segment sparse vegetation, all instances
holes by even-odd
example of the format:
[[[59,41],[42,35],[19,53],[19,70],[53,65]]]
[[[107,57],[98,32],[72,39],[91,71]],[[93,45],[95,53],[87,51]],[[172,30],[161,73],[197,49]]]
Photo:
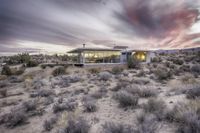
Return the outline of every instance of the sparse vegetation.
[[[26,64],[27,67],[35,67],[39,65],[39,63],[37,61],[29,60]]]
[[[191,71],[194,73],[196,73],[200,74],[200,65],[195,65],[191,67]]]
[[[147,114],[142,112],[137,118],[137,128],[135,132],[138,133],[154,133],[158,130],[159,126],[158,125],[157,118],[152,114]]]
[[[143,105],[143,108],[146,113],[162,113],[163,111],[166,107],[166,105],[164,101],[155,99],[156,98],[151,98],[153,99],[149,99],[147,103]]]
[[[92,74],[96,74],[100,73],[100,69],[98,68],[90,68],[88,71]]]
[[[73,120],[75,119],[69,119],[67,123],[65,128],[60,131],[59,133],[88,133],[90,128],[90,126],[86,120],[82,118],[76,118],[78,119]]]
[[[54,76],[64,75],[66,72],[64,67],[59,67],[55,69],[52,73],[53,77]]]
[[[37,105],[36,101],[32,100],[28,101],[27,101],[22,104],[24,109],[26,109],[24,110],[28,112],[29,111],[35,110],[37,106]]]
[[[184,61],[180,59],[176,58],[174,60],[173,58],[173,63],[179,65],[183,65],[184,63]]]
[[[107,81],[113,76],[108,72],[100,72],[99,75],[100,80]]]
[[[172,77],[172,73],[166,68],[164,67],[161,67],[157,68],[154,72],[155,76],[160,80],[166,80]]]
[[[178,103],[173,109],[168,111],[166,114],[166,119],[171,122],[174,122],[178,124],[178,128],[176,132],[179,133],[198,133],[200,132],[199,117],[199,111],[200,109],[199,102],[198,100],[196,101],[192,101],[188,103]]]
[[[119,124],[111,122],[106,122],[106,123],[102,125],[104,133],[134,133],[134,132],[133,128],[129,125]]]
[[[6,66],[3,66],[1,73],[3,75],[7,75],[8,76],[12,75],[12,72],[9,66],[8,65],[4,65]]]
[[[200,97],[200,85],[196,84],[198,85],[194,85],[190,86],[190,89],[189,87],[186,94],[187,96],[187,98],[192,99],[194,99]]]
[[[0,124],[4,123],[7,127],[12,128],[13,128],[19,125],[24,124],[27,120],[27,116],[23,109],[24,108],[16,108],[12,109],[10,113],[5,114],[2,116],[1,116],[0,120]]]
[[[53,112],[56,113],[61,112],[66,110],[67,111],[74,111],[76,109],[77,105],[78,104],[74,101],[72,101],[68,100],[67,102],[59,104],[60,103],[55,103],[53,106]]]
[[[71,133],[126,133],[154,133],[161,132],[184,133],[200,133],[200,92],[199,83],[200,79],[199,72],[199,66],[200,60],[196,52],[185,53],[184,51],[177,54],[157,54],[155,60],[149,63],[141,62],[135,62],[131,65],[133,69],[128,69],[119,65],[115,65],[107,67],[107,65],[92,68],[88,67],[79,68],[67,65],[68,57],[64,57],[57,55],[50,56],[46,55],[19,55],[15,57],[11,57],[10,64],[3,63],[9,61],[10,57],[5,57],[0,68],[4,75],[0,75],[0,131],[5,132],[30,132],[30,127],[36,127],[31,129],[31,132],[48,132]],[[37,67],[31,68],[36,65],[30,61],[38,62],[41,68]],[[67,62],[62,62],[63,59]],[[110,60],[108,57],[106,60]],[[28,65],[30,62],[30,68]]]
[[[116,67],[118,66],[112,68],[112,73],[114,74],[118,74],[122,73],[123,69],[122,67]]]
[[[128,61],[128,63],[127,64],[129,69],[139,69],[140,68],[140,64],[138,60],[133,58],[129,58]]]
[[[1,89],[0,90],[0,94],[2,97],[6,97],[7,95],[7,89],[3,88]]]
[[[119,91],[118,93],[117,91],[115,95],[114,93],[114,97],[113,95],[114,99],[116,99],[118,101],[121,107],[134,107],[138,105],[138,103],[139,97],[135,95],[133,95],[129,93],[126,91]]]
[[[44,121],[43,126],[43,128],[47,131],[51,131],[53,129],[53,125],[56,123],[58,118],[57,117],[53,117],[49,119]]]
[[[95,112],[97,109],[96,102],[94,101],[87,101],[89,102],[85,102],[84,105],[84,111],[87,112]]]
[[[163,61],[162,60],[161,57],[155,57],[151,59],[151,62],[155,63],[159,63]]]
[[[154,87],[150,86],[142,86],[136,85],[132,85],[130,86],[125,88],[126,91],[133,94],[134,95],[138,95],[140,97],[144,98],[155,97],[157,94],[157,92],[156,92]]]

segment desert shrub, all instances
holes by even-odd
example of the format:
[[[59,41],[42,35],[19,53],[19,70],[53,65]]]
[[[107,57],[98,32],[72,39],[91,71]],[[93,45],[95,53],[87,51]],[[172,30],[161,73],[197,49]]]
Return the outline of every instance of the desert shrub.
[[[84,105],[84,112],[95,112],[97,110],[96,101],[93,100],[91,101],[84,102],[83,107]]]
[[[133,79],[132,82],[133,83],[141,85],[145,85],[151,82],[150,81],[148,78],[136,78],[138,79]]]
[[[130,107],[128,106],[134,107],[138,105],[138,104],[139,97],[137,96],[131,95],[133,94],[126,92],[128,91],[118,91],[120,92],[116,92],[116,94],[114,94],[113,98],[118,101],[120,106],[123,107]]]
[[[0,88],[3,88],[8,86],[8,83],[5,79],[4,81],[0,81]]]
[[[0,94],[2,97],[6,97],[7,95],[7,89],[2,88],[1,90],[0,88]]]
[[[96,101],[93,97],[89,96],[84,96],[82,99],[83,106],[84,112],[93,112],[97,111]]]
[[[187,98],[192,99],[194,99],[200,97],[200,85],[193,85],[192,87],[191,85],[186,94]]]
[[[126,87],[125,90],[130,93],[134,95],[138,95],[140,97],[144,98],[153,97],[157,96],[157,94],[155,90],[152,86],[146,86],[132,85],[133,86]]]
[[[29,67],[35,67],[39,65],[39,63],[38,62],[33,60],[28,60],[30,61],[26,62],[26,66]]]
[[[12,128],[16,126],[20,125],[26,122],[27,121],[27,117],[26,114],[22,108],[15,108],[10,111],[12,112],[3,115],[0,121],[2,122],[0,123],[3,123],[8,127]]]
[[[172,64],[170,64],[169,68],[172,69],[178,69],[176,65]]]
[[[106,133],[135,133],[133,129],[130,125],[120,124],[115,123],[111,122],[107,122],[102,125],[103,128],[103,132]]]
[[[143,108],[146,113],[152,113],[159,112],[159,113],[163,112],[163,111],[166,107],[166,105],[164,101],[155,99],[151,98],[153,99],[149,99],[147,103],[143,105]]]
[[[24,67],[19,67],[21,68],[14,73],[15,75],[19,75],[23,74],[26,68]]]
[[[90,126],[86,120],[82,118],[77,118],[76,120],[72,119],[69,119],[67,123],[67,125],[64,129],[59,132],[60,133],[88,133],[90,128]]]
[[[144,70],[140,70],[138,74],[136,75],[139,77],[144,77],[145,75],[145,71]]]
[[[182,65],[180,68],[181,71],[184,72],[190,72],[190,65]]]
[[[44,99],[44,103],[42,103],[46,106],[51,104],[54,103],[54,97],[53,96],[49,96]]]
[[[106,95],[107,91],[105,88],[101,88],[101,89],[91,94],[90,96],[96,99],[99,99]]]
[[[162,60],[161,57],[155,57],[151,59],[151,62],[155,63],[159,63],[163,61]]]
[[[74,111],[76,109],[77,105],[78,104],[74,101],[67,100],[69,101],[66,102],[61,104],[57,103],[54,104],[53,108],[53,112],[56,113],[61,112],[66,110],[67,111]]]
[[[35,110],[37,106],[37,105],[36,101],[32,100],[28,100],[30,101],[23,102],[23,104],[22,105],[26,112],[27,110],[27,112],[30,111]]]
[[[121,89],[126,87],[130,85],[130,82],[124,81],[120,81],[122,82],[117,82],[117,84],[113,89],[112,87],[112,91],[117,91],[121,90]]]
[[[169,61],[167,61],[163,64],[165,64],[165,66],[169,68],[171,64]]]
[[[47,131],[51,131],[52,128],[53,130],[53,126],[57,121],[57,117],[53,117],[49,119],[44,121],[43,126],[43,128]]]
[[[199,133],[200,131],[200,122],[199,117],[196,113],[192,112],[188,112],[188,113],[183,114],[184,119],[184,123],[180,124],[180,125],[177,130],[176,132],[179,133]]]
[[[8,76],[12,75],[12,72],[9,66],[8,65],[4,65],[6,66],[3,66],[1,73],[3,75],[7,75]]]
[[[90,68],[88,71],[92,74],[98,74],[100,71],[100,69],[98,68]]]
[[[173,63],[179,65],[183,65],[184,63],[184,61],[180,59],[176,58],[174,60],[173,58]]]
[[[200,106],[199,101],[191,101],[193,102],[185,103],[180,103],[176,105],[173,109],[167,111],[166,115],[165,116],[166,120],[170,121],[171,122],[176,122],[178,124],[178,128],[176,132],[179,133],[199,133],[200,131],[200,118],[199,120],[200,115],[199,110],[200,110]]]
[[[185,76],[181,78],[182,83],[187,84],[193,84],[197,83],[196,79],[195,78],[193,75],[185,75]]]
[[[82,80],[80,77],[81,76],[75,75],[71,75],[73,76],[69,76],[65,78],[64,79],[70,83],[74,83],[78,82]]]
[[[99,75],[100,80],[104,80],[105,81],[109,80],[112,76],[109,72],[100,72]]]
[[[20,83],[24,81],[24,79],[18,76],[10,76],[8,79],[10,83]]]
[[[45,82],[41,79],[35,79],[37,80],[33,80],[32,88],[35,90],[38,90],[43,88],[44,85],[45,87]]]
[[[172,77],[172,74],[167,68],[163,67],[159,67],[154,71],[154,75],[160,80],[166,80]]]
[[[65,73],[65,68],[63,67],[59,67],[55,69],[52,73],[53,77],[54,76],[64,75]]]
[[[63,102],[63,97],[59,97],[61,98],[58,98],[57,102],[60,104],[64,103]]]
[[[137,115],[137,122],[136,124],[137,128],[135,132],[136,133],[155,133],[158,129],[159,128],[158,125],[157,119],[155,115],[151,114],[147,114],[142,112],[138,117]]]
[[[43,69],[46,69],[44,68],[48,67],[52,68],[59,65],[56,64],[42,64],[39,66]]]
[[[147,87],[143,86],[140,90],[139,95],[138,93],[139,96],[144,98],[153,97],[157,96],[157,93],[154,89],[153,91],[151,87]]]
[[[191,67],[191,71],[194,73],[196,73],[200,74],[200,65],[195,65]]]
[[[8,79],[7,78],[7,76],[5,75],[0,75],[0,81]],[[1,87],[0,86],[0,88],[1,88]]]
[[[114,74],[118,74],[122,73],[123,69],[124,68],[116,66],[112,68],[112,73]]]
[[[11,56],[7,62],[9,64],[16,64],[27,63],[31,58],[31,56],[27,53],[21,53],[23,54],[14,55],[16,56]]]
[[[34,92],[30,93],[30,97],[32,98],[39,97],[48,97],[52,95],[54,95],[54,91],[53,90],[41,89],[42,90],[38,90]]]
[[[140,67],[140,62],[136,59],[133,58],[129,58],[127,64],[128,68],[131,69],[139,69]]]
[[[53,90],[42,89],[38,91],[38,96],[45,97],[47,97],[54,94]]]

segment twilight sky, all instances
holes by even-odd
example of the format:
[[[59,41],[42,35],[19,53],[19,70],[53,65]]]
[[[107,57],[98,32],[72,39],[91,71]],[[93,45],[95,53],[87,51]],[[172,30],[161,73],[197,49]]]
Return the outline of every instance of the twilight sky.
[[[18,52],[27,51],[31,52],[42,51],[42,52],[46,51],[50,53],[55,52],[62,53],[73,48],[82,47],[83,42],[87,44],[86,47],[113,47],[114,44],[128,46],[135,49],[162,49],[196,47],[200,46],[200,0],[0,0],[0,53]]]

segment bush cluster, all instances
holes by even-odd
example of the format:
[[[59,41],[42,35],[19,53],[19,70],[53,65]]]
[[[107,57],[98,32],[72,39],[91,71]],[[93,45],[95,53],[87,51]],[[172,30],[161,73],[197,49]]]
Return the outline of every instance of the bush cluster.
[[[80,117],[81,118],[74,119],[76,120],[72,119],[69,119],[67,123],[67,126],[58,133],[88,133],[90,128],[90,126],[86,120]]]
[[[67,111],[74,111],[76,108],[78,104],[74,101],[72,101],[68,100],[67,102],[59,104],[60,103],[55,103],[53,107],[53,112],[56,113],[61,112],[66,110]]]
[[[90,68],[88,71],[92,74],[96,74],[100,73],[100,68]]]
[[[176,105],[173,109],[167,111],[165,117],[165,119],[171,122],[176,122],[174,123],[178,124],[178,128],[176,132],[179,133],[199,133],[200,131],[200,114],[199,112],[200,108],[199,101],[191,101],[193,102],[185,103],[180,103]]]
[[[1,73],[3,75],[11,76],[12,75],[20,75],[24,73],[25,69],[25,67],[21,67],[18,69],[11,69],[8,65],[4,65],[6,66],[3,66]]]
[[[118,91],[120,92],[116,92],[116,94],[114,94],[113,98],[118,101],[120,106],[123,107],[136,107],[138,105],[139,97],[130,93],[129,93],[126,91]]]
[[[103,132],[106,133],[135,133],[133,129],[130,125],[120,124],[115,123],[111,122],[107,122],[102,125],[103,128]]]
[[[121,74],[124,69],[121,67],[115,66],[117,67],[113,67],[112,70],[112,74]]]
[[[129,58],[127,64],[128,68],[131,69],[139,69],[140,68],[140,64],[139,60],[133,58]]]
[[[154,71],[154,75],[160,80],[166,80],[172,77],[172,75],[171,70],[170,72],[167,68],[163,67],[159,67]]]
[[[66,67],[59,67],[55,69],[52,73],[53,77],[54,76],[64,75],[66,73],[65,68]]]

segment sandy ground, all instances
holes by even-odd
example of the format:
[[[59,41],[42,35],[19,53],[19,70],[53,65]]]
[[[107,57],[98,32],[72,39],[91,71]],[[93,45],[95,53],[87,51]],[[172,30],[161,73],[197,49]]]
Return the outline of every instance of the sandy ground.
[[[0,133],[37,133],[46,132],[43,128],[43,124],[45,120],[55,115],[52,110],[54,104],[61,96],[65,100],[71,98],[75,98],[78,105],[77,110],[71,114],[66,111],[62,112],[58,117],[58,120],[54,127],[50,132],[57,132],[59,128],[63,128],[66,123],[67,115],[75,114],[75,115],[84,117],[91,124],[90,133],[101,133],[102,124],[112,121],[117,123],[130,124],[137,126],[133,123],[135,123],[137,115],[142,111],[141,107],[126,110],[119,107],[117,101],[112,98],[112,94],[116,93],[110,90],[115,87],[119,81],[114,74],[112,78],[107,81],[100,81],[98,78],[98,74],[90,74],[86,69],[82,68],[72,68],[74,67],[67,68],[67,74],[63,76],[77,76],[80,80],[74,83],[70,83],[70,85],[66,87],[62,87],[58,85],[52,86],[56,81],[56,77],[60,80],[60,76],[54,77],[51,74],[54,68],[50,68],[42,69],[39,67],[35,67],[33,68],[27,68],[24,74],[19,77],[24,78],[24,82],[16,83],[10,83],[6,88],[8,91],[8,96],[4,98],[0,96],[0,116],[10,111],[14,107],[21,104],[24,101],[36,99],[38,104],[38,108],[42,108],[44,111],[43,115],[30,116],[25,124],[18,126],[14,128],[7,128],[4,124],[0,125]],[[179,102],[186,100],[185,95],[183,94],[175,94],[176,87],[181,84],[180,80],[181,76],[176,76],[172,79],[168,81],[164,84],[156,81],[150,78],[150,74],[145,76],[150,82],[144,86],[154,86],[158,94],[158,99],[164,100],[168,107],[171,108]],[[103,87],[106,88],[108,92],[106,94],[103,98],[97,100],[96,104],[98,108],[96,112],[90,113],[83,112],[82,98],[86,95],[92,94],[98,90]],[[49,89],[55,92],[54,98],[54,102],[50,103],[49,105],[45,106],[43,104],[46,98],[30,98],[30,93],[36,90],[32,87],[39,85],[39,81],[44,84],[38,89]],[[172,124],[162,122],[160,128],[157,132],[160,133],[171,133],[175,132],[176,126]],[[129,81],[142,78],[135,75],[140,71],[134,70],[125,70],[128,74],[128,76],[124,76],[123,74],[120,74],[120,79],[127,80]],[[147,102],[149,98],[139,98],[139,104]],[[197,81],[199,84],[200,80],[198,77]],[[34,80],[36,82],[34,85]]]

